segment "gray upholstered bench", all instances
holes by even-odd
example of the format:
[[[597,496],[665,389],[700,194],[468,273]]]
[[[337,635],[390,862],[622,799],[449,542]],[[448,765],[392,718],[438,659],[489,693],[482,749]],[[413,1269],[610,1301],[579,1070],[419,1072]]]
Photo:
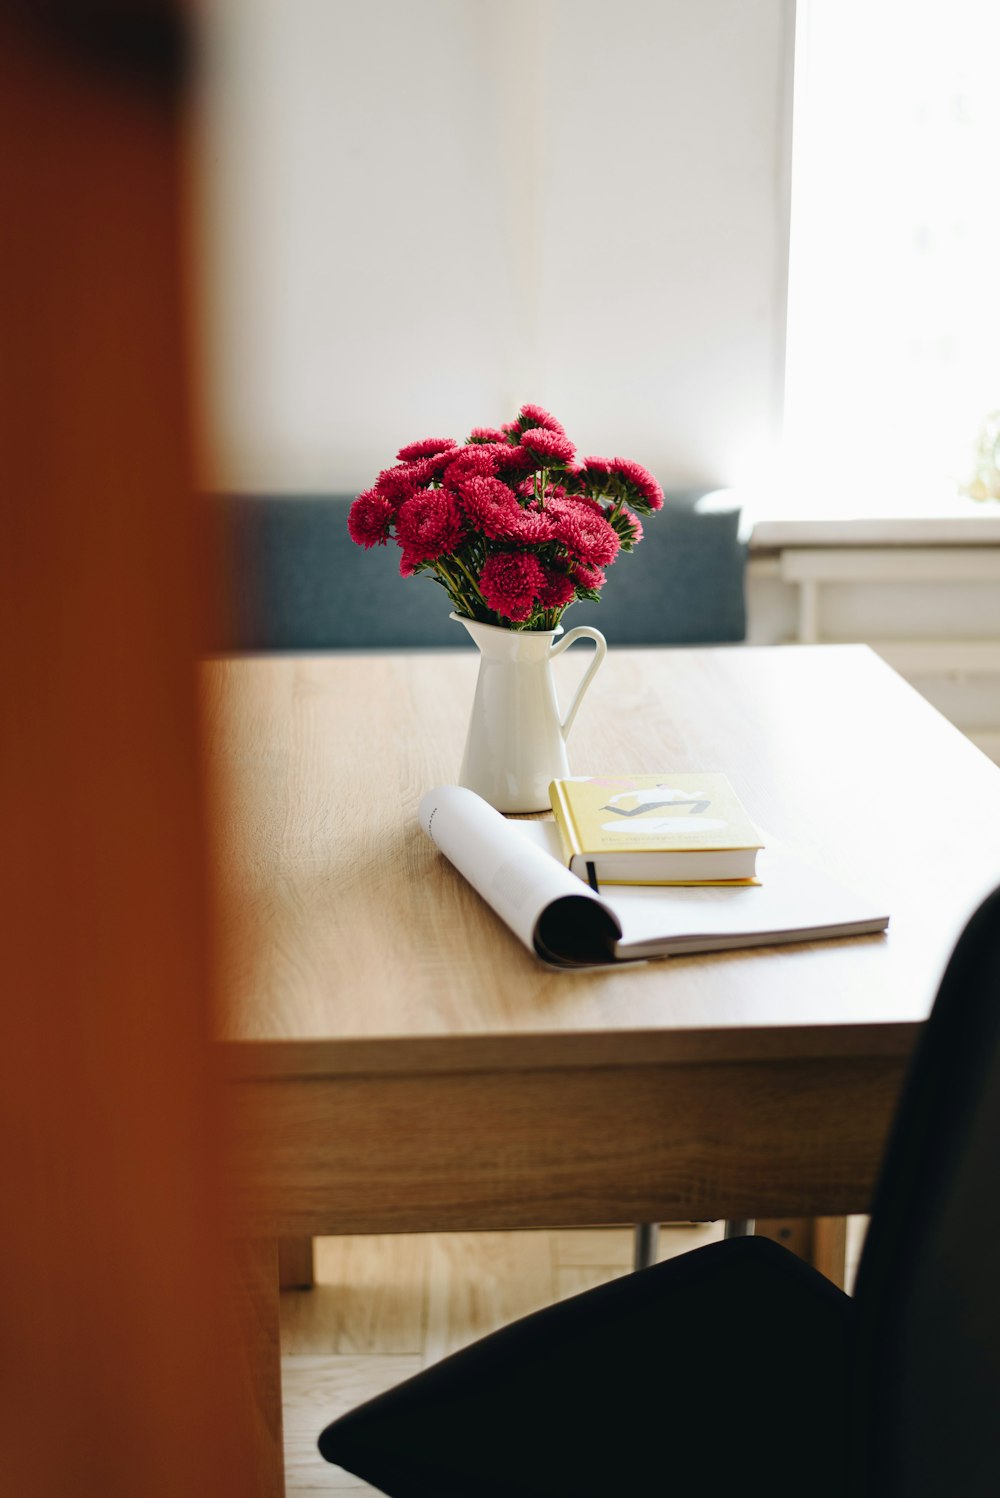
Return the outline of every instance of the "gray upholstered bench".
[[[323,496],[215,496],[212,502],[218,509],[232,581],[230,617],[219,648],[242,651],[453,647],[472,648],[467,634],[448,619],[450,604],[442,589],[426,576],[402,580],[398,574],[399,551],[394,543],[365,552],[350,540],[345,522],[352,495],[335,494]],[[739,536],[739,509],[701,508],[704,490],[669,493],[663,510],[645,521],[645,538],[634,553],[620,557],[610,571],[601,602],[573,604],[566,625],[595,624],[613,645],[700,644],[743,640],[745,634],[744,579],[746,548]]]

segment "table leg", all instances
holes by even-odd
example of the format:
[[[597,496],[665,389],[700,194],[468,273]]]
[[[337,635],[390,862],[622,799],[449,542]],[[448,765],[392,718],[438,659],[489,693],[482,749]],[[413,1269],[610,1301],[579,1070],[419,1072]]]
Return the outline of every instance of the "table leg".
[[[243,1239],[234,1245],[235,1274],[234,1278],[243,1367],[243,1380],[249,1407],[249,1427],[252,1433],[255,1481],[252,1498],[285,1498],[279,1319],[278,1246],[275,1239]]]
[[[820,1218],[776,1219],[757,1219],[756,1234],[778,1241],[811,1264],[840,1288],[844,1288],[846,1277],[846,1239],[847,1219],[843,1217],[824,1217]]]
[[[649,1267],[657,1261],[659,1238],[659,1223],[640,1223],[633,1226],[633,1269],[638,1270]]]
[[[822,1217],[813,1219],[813,1243],[812,1262],[817,1269],[841,1288],[846,1288],[847,1217]]]
[[[279,1285],[283,1289],[301,1289],[312,1288],[314,1284],[314,1267],[313,1238],[282,1238],[278,1240]]]

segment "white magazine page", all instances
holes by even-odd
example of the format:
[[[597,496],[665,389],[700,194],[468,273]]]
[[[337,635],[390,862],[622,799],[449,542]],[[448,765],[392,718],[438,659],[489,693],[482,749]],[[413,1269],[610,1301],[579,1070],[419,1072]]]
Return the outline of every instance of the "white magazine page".
[[[601,895],[620,918],[623,935],[616,948],[621,956],[651,955],[654,951],[678,952],[767,943],[771,940],[807,940],[829,935],[848,936],[883,930],[889,921],[880,907],[845,887],[819,867],[802,860],[786,848],[772,843],[760,852],[757,867],[760,884],[710,887],[608,887]]]
[[[848,889],[818,867],[803,860],[786,847],[771,839],[758,855],[759,884],[722,886],[604,886],[600,898],[618,917],[623,935],[614,947],[619,958],[634,958],[762,944],[775,940],[806,940],[826,935],[846,936],[881,931],[888,925],[888,916],[869,900]],[[513,824],[523,840],[561,862],[561,843],[554,821]]]
[[[556,903],[570,898],[586,918],[580,900],[592,904],[593,927],[599,932],[606,932],[605,960],[612,960],[611,944],[620,931],[605,902],[540,845],[522,836],[521,827],[541,824],[510,823],[474,792],[454,785],[434,788],[422,798],[419,809],[420,824],[431,839],[526,946],[538,955],[571,964],[595,957],[593,938],[580,931],[580,955],[570,952],[556,954],[544,951],[539,929],[543,917]]]

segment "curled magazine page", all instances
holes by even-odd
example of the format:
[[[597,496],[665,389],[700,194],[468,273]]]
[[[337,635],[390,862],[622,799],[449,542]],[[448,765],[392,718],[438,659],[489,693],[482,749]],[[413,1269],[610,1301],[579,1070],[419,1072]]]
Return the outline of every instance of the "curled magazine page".
[[[593,966],[615,961],[615,945],[621,936],[621,925],[609,905],[545,851],[522,836],[519,830],[473,792],[458,786],[441,786],[430,791],[420,800],[419,819],[424,831],[528,949],[550,964],[559,967]]]

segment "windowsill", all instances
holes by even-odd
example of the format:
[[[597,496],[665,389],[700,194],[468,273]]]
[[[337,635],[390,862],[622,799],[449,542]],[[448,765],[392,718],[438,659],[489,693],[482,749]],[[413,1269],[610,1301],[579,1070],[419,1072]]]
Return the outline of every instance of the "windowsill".
[[[967,500],[935,512],[906,514],[900,513],[859,517],[813,516],[787,516],[753,519],[748,544],[752,553],[771,552],[793,547],[910,546],[967,546],[1000,545],[1000,503]]]

